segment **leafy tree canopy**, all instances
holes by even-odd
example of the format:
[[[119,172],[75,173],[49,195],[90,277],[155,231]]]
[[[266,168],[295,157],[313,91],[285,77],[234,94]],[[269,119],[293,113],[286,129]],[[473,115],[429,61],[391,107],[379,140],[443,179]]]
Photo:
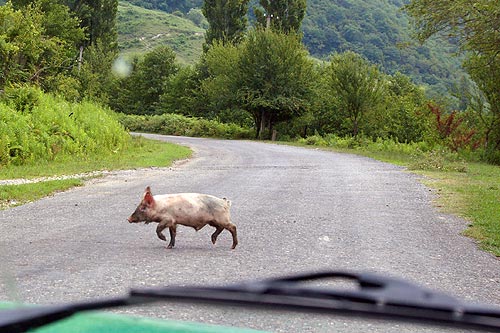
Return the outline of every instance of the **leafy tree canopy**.
[[[358,135],[360,123],[370,109],[376,108],[382,99],[384,92],[384,81],[381,74],[377,68],[359,55],[352,52],[347,52],[343,54],[335,54],[331,60],[331,76],[330,84],[332,96],[337,96],[338,109],[345,114],[345,118],[349,120],[352,130],[351,134],[354,136]]]
[[[60,73],[68,73],[76,63],[77,56],[74,45],[83,40],[84,36],[83,31],[78,26],[78,21],[70,15],[66,7],[43,0],[35,3],[28,4],[20,9],[15,9],[10,2],[0,7],[0,57],[0,88],[6,84],[27,83],[37,83],[43,86],[47,85],[49,80],[54,80]]]
[[[248,0],[205,0],[202,9],[203,13],[207,19],[209,27],[206,33],[206,46],[210,46],[216,40],[225,43],[237,43],[242,39],[246,29],[247,21],[246,15],[248,10]]]
[[[415,20],[414,24],[417,30],[417,34],[421,40],[425,40],[438,33],[445,34],[451,38],[456,38],[461,48],[467,52],[465,66],[471,76],[478,86],[487,102],[486,107],[481,106],[476,110],[480,115],[484,126],[486,146],[492,153],[493,159],[500,160],[500,92],[497,85],[500,80],[500,6],[497,1],[480,0],[476,1],[456,0],[439,1],[419,0],[413,0],[405,7]]]
[[[263,129],[271,131],[274,124],[279,122],[288,120],[303,113],[308,107],[308,98],[311,93],[311,80],[313,76],[313,65],[306,50],[300,42],[299,37],[271,31],[258,29],[250,32],[242,47],[239,64],[238,79],[240,86],[238,95],[243,102],[243,106],[252,113],[262,136]]]
[[[258,22],[261,27],[265,27],[269,26],[280,30],[286,32],[294,31],[298,32],[299,30],[306,11],[306,0],[259,0],[261,8],[253,9]]]

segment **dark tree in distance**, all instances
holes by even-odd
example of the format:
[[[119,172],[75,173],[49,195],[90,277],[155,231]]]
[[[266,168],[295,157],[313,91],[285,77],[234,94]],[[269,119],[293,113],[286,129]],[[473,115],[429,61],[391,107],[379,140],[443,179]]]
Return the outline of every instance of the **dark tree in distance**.
[[[255,8],[254,11],[259,26],[266,27],[270,27],[274,29],[278,29],[285,33],[293,31],[297,32],[299,30],[306,11],[306,0],[260,0],[259,2],[262,8]]]
[[[248,0],[205,0],[203,4],[202,11],[209,24],[205,37],[204,51],[207,51],[210,46],[216,41],[220,41],[225,45],[229,43],[236,44],[240,42],[244,36],[247,26],[247,19],[246,15],[248,10]]]
[[[86,29],[88,36],[88,40],[85,46],[94,45],[100,40],[106,49],[113,52],[117,50],[117,40],[116,17],[118,5],[118,0],[61,0],[81,19],[81,27]]]

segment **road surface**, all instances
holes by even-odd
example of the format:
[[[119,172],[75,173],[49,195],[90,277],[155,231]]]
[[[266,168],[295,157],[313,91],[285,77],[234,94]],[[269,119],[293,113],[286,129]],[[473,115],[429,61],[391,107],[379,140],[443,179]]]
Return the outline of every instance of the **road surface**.
[[[1,237],[0,254],[2,269],[0,299],[44,304],[123,294],[131,287],[198,284],[215,284],[328,269],[343,269],[379,272],[402,278],[473,301],[500,304],[500,262],[493,256],[479,250],[473,241],[460,234],[468,224],[461,219],[439,212],[433,205],[434,194],[419,182],[419,178],[399,167],[358,156],[267,143],[146,135],[190,146],[195,151],[193,158],[169,168],[122,171],[91,181],[87,185],[28,204],[0,212]],[[165,319],[200,322],[278,332],[414,332],[418,326],[334,317],[192,305],[164,304],[164,305],[122,309],[117,312]],[[135,208],[148,184],[154,193],[200,192],[228,198],[232,201],[232,218],[238,229],[239,246],[231,251],[231,235],[225,230],[214,247],[209,240],[213,228],[207,227],[198,232],[182,226],[178,228],[175,248],[169,251],[155,235],[155,225],[131,225],[125,220]],[[436,332],[427,328],[419,331]]]

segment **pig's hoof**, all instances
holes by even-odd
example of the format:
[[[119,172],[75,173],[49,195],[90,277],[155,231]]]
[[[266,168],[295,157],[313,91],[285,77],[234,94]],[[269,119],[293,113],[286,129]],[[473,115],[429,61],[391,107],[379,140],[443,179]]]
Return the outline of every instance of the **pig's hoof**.
[[[166,248],[167,249],[172,249],[173,247],[174,246],[169,244]]]

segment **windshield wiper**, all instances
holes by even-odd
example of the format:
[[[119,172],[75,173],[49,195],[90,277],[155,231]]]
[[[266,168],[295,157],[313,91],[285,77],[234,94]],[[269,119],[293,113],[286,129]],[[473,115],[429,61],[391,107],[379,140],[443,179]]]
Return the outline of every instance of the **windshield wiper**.
[[[341,271],[329,271],[278,278],[259,280],[222,286],[180,286],[156,288],[132,289],[129,295],[120,298],[106,299],[90,302],[38,307],[31,307],[0,311],[0,332],[21,332],[59,320],[81,311],[142,304],[161,301],[217,303],[224,305],[235,305],[251,307],[346,315],[360,317],[367,317],[408,321],[424,324],[432,324],[500,332],[500,307],[471,304],[445,294],[421,287],[403,280],[376,274]],[[356,289],[330,288],[307,285],[305,282],[321,282],[326,279],[340,279],[354,281],[357,285]]]

